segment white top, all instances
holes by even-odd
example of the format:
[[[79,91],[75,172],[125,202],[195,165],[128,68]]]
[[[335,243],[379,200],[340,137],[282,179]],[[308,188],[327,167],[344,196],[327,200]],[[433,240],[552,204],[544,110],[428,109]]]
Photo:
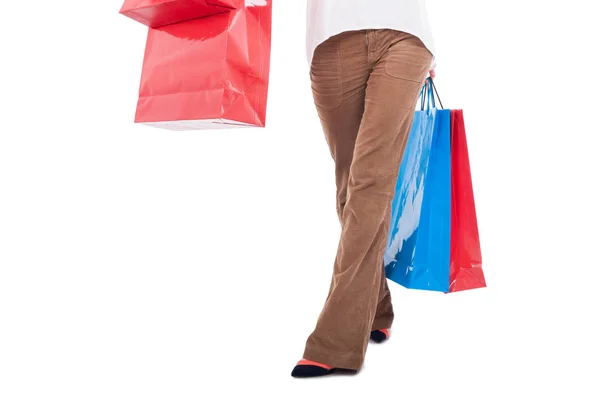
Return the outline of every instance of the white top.
[[[307,54],[309,66],[312,62],[312,57],[317,46],[329,38],[340,33],[347,31],[369,29],[392,29],[412,34],[420,38],[431,53],[435,56],[434,43],[424,0],[308,0],[307,15]],[[435,67],[435,57],[431,67]]]

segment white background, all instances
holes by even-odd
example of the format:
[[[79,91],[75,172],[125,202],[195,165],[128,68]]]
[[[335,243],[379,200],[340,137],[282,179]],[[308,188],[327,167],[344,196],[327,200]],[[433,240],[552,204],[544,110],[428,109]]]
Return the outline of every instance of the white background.
[[[288,375],[299,358],[327,293],[339,231],[335,212],[333,166],[312,102],[304,48],[305,1],[275,0],[270,97],[266,129],[172,132],[133,124],[146,31],[141,25],[118,14],[121,1],[9,1],[2,7],[0,84],[0,398],[45,397],[331,397],[399,396],[414,397],[540,397],[549,394],[564,397],[598,397],[600,246],[599,143],[597,52],[599,35],[593,1],[506,0],[498,2],[459,0],[429,0],[429,10],[438,48],[438,88],[447,108],[464,108],[488,288],[448,295],[407,290],[391,283],[397,319],[389,342],[370,346],[360,374],[312,380],[295,380]]]

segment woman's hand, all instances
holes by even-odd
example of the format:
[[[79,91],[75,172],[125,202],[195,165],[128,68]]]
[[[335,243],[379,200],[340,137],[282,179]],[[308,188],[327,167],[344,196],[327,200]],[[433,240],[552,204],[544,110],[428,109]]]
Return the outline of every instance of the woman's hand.
[[[425,84],[427,83],[427,79],[431,78],[433,80],[435,78],[436,74],[435,69],[430,69],[429,72],[428,76],[424,82],[422,83]]]

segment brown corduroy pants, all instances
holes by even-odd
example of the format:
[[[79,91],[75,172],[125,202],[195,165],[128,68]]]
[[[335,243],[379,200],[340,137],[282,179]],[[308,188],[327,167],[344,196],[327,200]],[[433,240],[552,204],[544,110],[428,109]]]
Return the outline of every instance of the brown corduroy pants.
[[[311,67],[311,79],[315,103],[335,165],[337,193],[337,208],[342,230],[328,297],[314,330],[307,339],[304,358],[338,368],[359,370],[363,363],[371,330],[391,327],[394,315],[391,299],[384,271],[383,258],[389,227],[392,202],[401,161],[412,122],[417,100],[432,61],[432,55],[418,38],[407,33],[384,29],[346,32],[331,38],[316,48]]]

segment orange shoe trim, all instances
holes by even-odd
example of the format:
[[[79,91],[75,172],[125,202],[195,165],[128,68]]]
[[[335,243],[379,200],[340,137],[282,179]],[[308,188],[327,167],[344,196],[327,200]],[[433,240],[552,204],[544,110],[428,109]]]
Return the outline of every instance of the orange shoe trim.
[[[324,364],[309,360],[305,359],[301,359],[297,364],[298,365],[308,365],[317,366],[323,368],[327,370],[331,370],[333,368]]]

